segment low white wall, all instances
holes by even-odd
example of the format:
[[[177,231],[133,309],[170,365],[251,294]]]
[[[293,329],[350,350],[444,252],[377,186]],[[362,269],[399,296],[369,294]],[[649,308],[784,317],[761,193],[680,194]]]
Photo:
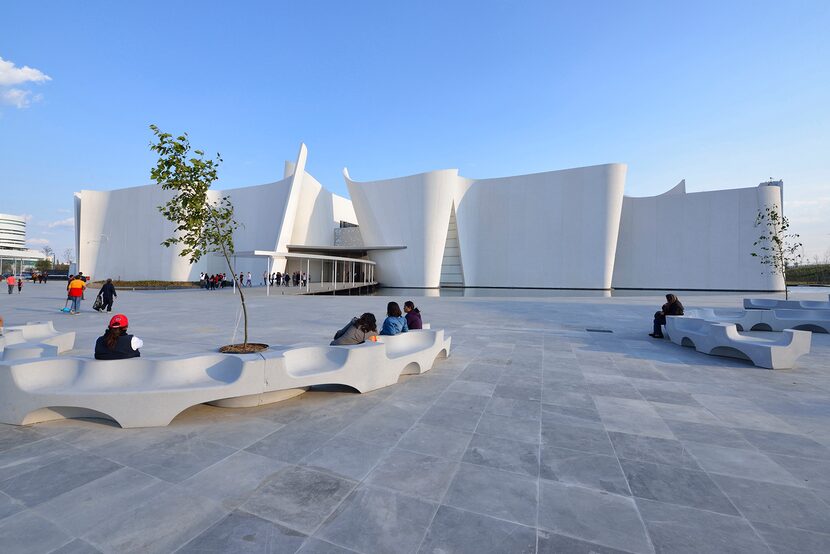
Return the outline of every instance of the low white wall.
[[[641,198],[624,197],[623,207],[613,280],[614,288],[629,288],[671,290],[693,289],[708,290],[751,290],[760,291],[783,290],[783,278],[772,274],[752,255],[753,243],[762,232],[754,226],[758,210],[767,205],[781,207],[781,187],[774,185],[761,185],[757,187],[692,193],[685,193],[685,182],[661,195]]]

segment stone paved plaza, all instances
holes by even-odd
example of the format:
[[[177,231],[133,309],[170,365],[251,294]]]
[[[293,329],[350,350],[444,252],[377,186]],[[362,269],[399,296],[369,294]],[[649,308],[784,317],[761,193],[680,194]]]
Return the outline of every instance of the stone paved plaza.
[[[452,336],[453,354],[425,375],[402,378],[398,385],[362,395],[340,388],[312,391],[285,402],[254,409],[192,408],[164,428],[124,430],[100,420],[51,422],[28,427],[0,426],[0,552],[11,553],[161,552],[402,553],[830,552],[830,336],[813,335],[813,350],[791,371],[764,371],[741,361],[710,357],[649,337],[651,316],[664,299],[656,296],[623,298],[412,298],[423,307],[424,319]],[[230,291],[123,292],[115,306],[130,317],[132,331],[145,340],[143,355],[178,354],[208,350],[232,341],[239,303]],[[388,297],[266,297],[261,289],[250,291],[251,339],[275,345],[323,344],[353,315],[367,310],[382,316]],[[77,354],[89,354],[108,317],[90,311],[74,317],[62,314],[63,284],[27,285],[21,295],[0,294],[0,312],[9,324],[52,319],[59,330],[77,330]],[[680,296],[687,307],[739,307],[742,296]],[[827,299],[818,293],[801,298]],[[586,332],[597,327],[613,333]]]

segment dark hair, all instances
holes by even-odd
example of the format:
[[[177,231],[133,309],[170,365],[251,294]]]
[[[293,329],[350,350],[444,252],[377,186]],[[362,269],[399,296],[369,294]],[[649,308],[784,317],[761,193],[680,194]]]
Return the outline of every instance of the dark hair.
[[[666,298],[669,303],[672,303],[678,300],[676,296],[676,295],[669,293],[671,294],[666,294]]]
[[[397,302],[389,302],[387,306],[387,316],[394,317],[401,317],[402,315],[401,309]]]
[[[106,283],[112,283],[112,279],[111,278],[107,278]]]
[[[117,344],[118,339],[121,335],[125,334],[127,329],[126,327],[110,328],[108,327],[105,332],[104,339],[105,345],[109,350],[113,350]]]
[[[355,323],[355,326],[363,332],[365,333],[370,332],[377,332],[377,324],[375,316],[371,313],[364,313],[358,319]]]
[[[404,307],[407,308],[414,310],[415,308],[414,302],[410,300],[409,300],[404,303]]]

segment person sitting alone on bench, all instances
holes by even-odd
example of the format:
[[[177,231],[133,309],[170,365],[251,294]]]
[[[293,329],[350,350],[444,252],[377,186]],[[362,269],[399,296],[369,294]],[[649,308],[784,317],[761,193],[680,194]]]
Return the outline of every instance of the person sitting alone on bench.
[[[666,294],[667,303],[662,306],[661,310],[655,313],[653,324],[653,332],[648,335],[654,338],[664,338],[662,331],[662,326],[666,324],[666,316],[682,316],[684,313],[684,309],[682,304],[674,294]]]
[[[334,339],[329,345],[354,345],[363,343],[367,340],[375,341],[377,338],[377,328],[376,319],[374,315],[370,313],[364,313],[359,318],[355,317],[344,327],[334,335]]]
[[[126,316],[122,314],[117,314],[111,318],[108,328],[103,335],[97,339],[95,346],[95,359],[102,360],[114,360],[140,357],[139,349],[143,346],[143,341],[139,338],[127,333],[128,327],[128,320]]]

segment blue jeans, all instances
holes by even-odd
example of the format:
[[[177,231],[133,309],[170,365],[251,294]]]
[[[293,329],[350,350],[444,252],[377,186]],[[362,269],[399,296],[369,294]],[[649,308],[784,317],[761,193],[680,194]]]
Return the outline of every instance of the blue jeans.
[[[82,297],[78,296],[76,297],[71,297],[72,303],[72,311],[79,312],[80,310],[80,306],[82,298]]]

